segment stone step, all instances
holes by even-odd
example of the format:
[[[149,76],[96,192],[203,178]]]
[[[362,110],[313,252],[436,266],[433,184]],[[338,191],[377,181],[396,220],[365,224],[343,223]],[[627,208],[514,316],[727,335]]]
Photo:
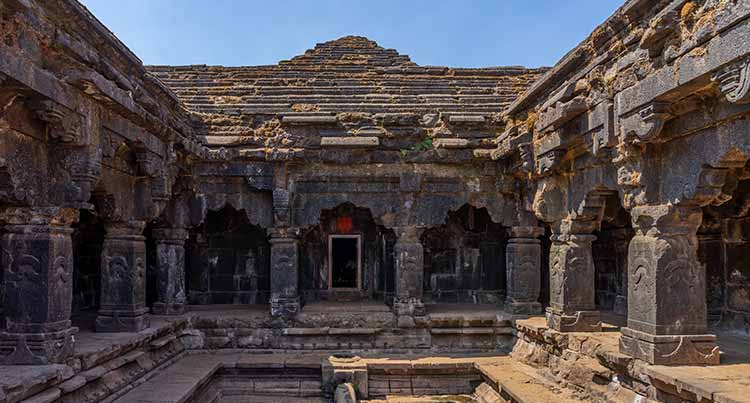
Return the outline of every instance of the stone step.
[[[486,384],[492,388],[504,401],[516,403],[546,403],[550,402],[563,403],[576,403],[589,401],[575,396],[571,390],[559,386],[542,378],[533,368],[515,361],[509,357],[504,357],[489,363],[480,363],[476,365]]]

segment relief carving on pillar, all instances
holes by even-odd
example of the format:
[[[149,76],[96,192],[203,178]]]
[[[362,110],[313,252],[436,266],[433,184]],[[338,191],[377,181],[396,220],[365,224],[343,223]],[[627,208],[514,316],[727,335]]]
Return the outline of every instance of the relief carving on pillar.
[[[712,76],[711,80],[716,84],[718,88],[725,96],[728,101],[732,103],[743,104],[750,102],[750,57],[746,57],[736,61],[721,69]]]

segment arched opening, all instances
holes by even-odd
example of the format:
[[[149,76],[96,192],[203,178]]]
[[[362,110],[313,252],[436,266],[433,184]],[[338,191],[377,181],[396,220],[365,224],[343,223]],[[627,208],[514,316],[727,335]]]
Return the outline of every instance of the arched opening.
[[[322,210],[318,224],[304,230],[301,237],[300,290],[305,302],[332,300],[344,301],[364,298],[388,302],[393,296],[395,284],[394,277],[394,258],[393,247],[396,241],[396,234],[391,230],[376,224],[369,209],[357,207],[349,202],[328,210]]]
[[[703,208],[703,220],[698,232],[699,247],[698,252],[699,260],[706,270],[706,299],[709,324],[734,332],[750,335],[750,170],[746,165],[744,169],[733,171],[727,175],[727,183],[730,187],[736,185],[729,200],[719,205],[710,205]]]
[[[92,328],[100,302],[101,278],[101,257],[106,230],[99,216],[93,211],[81,209],[79,221],[73,225],[74,231],[72,235],[74,264],[72,314],[74,325],[82,329],[87,328]]]
[[[596,239],[592,244],[592,254],[595,271],[595,300],[598,311],[608,314],[613,314],[619,318],[614,321],[623,325],[627,314],[628,245],[634,234],[630,215],[622,206],[617,194],[613,193],[605,196],[604,214],[600,228],[594,232]]]
[[[493,222],[486,208],[478,209],[470,205],[465,205],[456,211],[449,212],[444,225],[426,230],[422,235],[421,240],[424,250],[424,298],[426,303],[453,303],[500,304],[505,300],[506,274],[505,250],[507,243],[507,229],[498,223]]]
[[[203,224],[191,230],[186,245],[186,282],[188,303],[195,305],[222,304],[268,304],[270,289],[270,247],[265,229],[250,223],[244,211],[236,210],[228,205],[220,210],[209,212]]]

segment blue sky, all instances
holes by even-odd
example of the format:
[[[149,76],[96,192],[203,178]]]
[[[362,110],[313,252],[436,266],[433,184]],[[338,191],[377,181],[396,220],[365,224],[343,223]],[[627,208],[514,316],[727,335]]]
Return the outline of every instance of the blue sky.
[[[301,53],[321,42],[347,35],[362,35],[376,41],[383,47],[396,49],[421,65],[476,67],[509,65],[550,66],[581,41],[620,6],[624,0],[350,0],[91,0],[81,0],[92,12],[147,64],[202,64],[231,66],[273,64]]]

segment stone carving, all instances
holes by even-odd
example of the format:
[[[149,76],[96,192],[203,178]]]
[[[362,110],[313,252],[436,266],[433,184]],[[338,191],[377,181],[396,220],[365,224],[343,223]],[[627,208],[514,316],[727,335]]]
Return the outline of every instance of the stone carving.
[[[595,272],[591,248],[591,244],[596,237],[586,234],[562,234],[552,236],[553,242],[550,251],[550,305],[546,314],[548,326],[556,330],[564,332],[573,331],[598,331],[601,325],[598,310],[596,312],[594,278]]]
[[[143,230],[144,223],[135,222],[130,224],[119,223],[108,226],[102,253],[101,301],[99,314],[96,320],[96,327],[98,331],[114,332],[132,332],[139,331],[149,326],[150,321],[147,314],[148,310],[145,305],[145,239],[141,234]]]
[[[625,137],[634,136],[634,139],[639,142],[649,142],[656,141],[664,126],[665,122],[671,118],[670,107],[669,103],[659,102],[652,102],[624,116],[622,116],[620,122],[622,133]]]
[[[30,107],[36,114],[39,119],[47,123],[47,132],[50,137],[63,143],[81,146],[88,144],[88,138],[85,131],[82,127],[81,119],[76,113],[71,111],[52,100],[38,100],[31,102]]]
[[[188,236],[187,231],[182,229],[160,229],[152,231],[157,244],[157,280],[157,299],[152,308],[153,314],[166,315],[172,315],[184,313],[186,306],[185,277],[185,254],[184,243]]]
[[[521,162],[521,171],[528,173],[532,173],[534,170],[534,165],[533,144],[529,142],[519,144],[518,149]]]
[[[7,217],[11,224],[5,227],[7,232],[2,237],[2,265],[5,271],[5,313],[7,322],[4,330],[0,335],[0,364],[44,364],[64,362],[73,353],[74,343],[73,336],[78,330],[70,326],[70,317],[72,297],[72,243],[70,237],[72,230],[68,227],[78,214],[53,209],[47,211],[25,209]]]
[[[678,365],[692,363],[717,364],[719,359],[714,336],[707,335],[707,315],[705,297],[705,274],[697,259],[697,243],[696,232],[701,221],[701,212],[699,208],[659,205],[655,206],[638,206],[633,209],[632,216],[636,234],[631,241],[628,253],[629,281],[628,304],[628,327],[623,329],[620,346],[621,351],[654,364]]]
[[[719,89],[725,96],[729,102],[740,104],[750,103],[750,58],[745,57],[721,69],[712,76],[712,81],[716,83]]]
[[[284,189],[278,188],[273,191],[274,220],[275,227],[287,227],[291,225],[290,218],[290,193]]]
[[[555,149],[547,152],[544,154],[537,157],[537,174],[542,175],[550,174],[554,172],[561,164],[564,157],[566,153],[566,150],[559,149]]]
[[[541,313],[541,305],[538,301],[541,287],[541,247],[540,242],[537,238],[544,233],[543,228],[535,227],[512,227],[511,232],[512,237],[508,242],[506,250],[507,293],[506,298],[506,308],[516,314],[529,315]]]
[[[300,304],[298,289],[299,242],[294,235],[287,232],[276,231],[272,234],[271,241],[271,312],[273,316],[278,316],[286,318],[292,317],[299,312]]]

